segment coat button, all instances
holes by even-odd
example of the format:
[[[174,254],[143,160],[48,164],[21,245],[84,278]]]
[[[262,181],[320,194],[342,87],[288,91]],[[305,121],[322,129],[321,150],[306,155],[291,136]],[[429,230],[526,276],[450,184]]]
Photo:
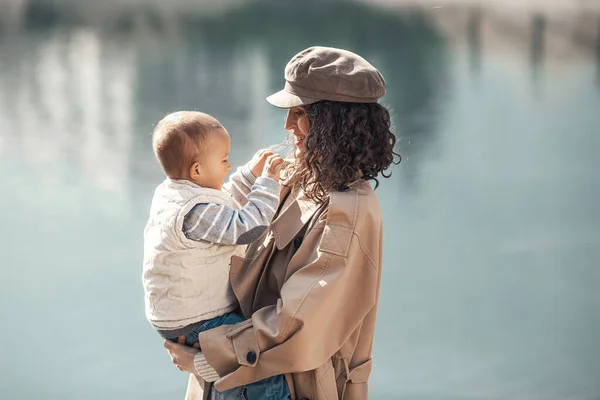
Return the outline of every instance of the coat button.
[[[297,249],[301,246],[303,239],[302,237],[296,237],[293,242],[294,247]]]
[[[253,351],[249,351],[247,354],[246,359],[249,364],[254,364],[257,360],[257,354]]]

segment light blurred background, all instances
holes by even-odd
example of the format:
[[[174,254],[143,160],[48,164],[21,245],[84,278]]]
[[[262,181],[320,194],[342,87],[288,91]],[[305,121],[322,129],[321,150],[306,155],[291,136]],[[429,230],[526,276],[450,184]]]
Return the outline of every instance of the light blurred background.
[[[232,164],[241,165],[260,147],[282,141],[284,112],[268,105],[264,98],[283,85],[283,67],[294,54],[310,45],[327,45],[351,49],[371,61],[387,78],[388,94],[382,101],[391,109],[403,161],[377,191],[385,218],[384,272],[371,382],[371,399],[460,400],[516,399],[531,400],[600,399],[600,17],[600,0],[458,1],[445,0],[299,1],[267,0],[102,0],[0,0],[0,344],[0,399],[183,399],[187,377],[172,366],[159,338],[144,319],[141,281],[142,237],[152,192],[163,177],[151,151],[150,133],[159,118],[174,110],[198,109],[218,117],[232,135]]]

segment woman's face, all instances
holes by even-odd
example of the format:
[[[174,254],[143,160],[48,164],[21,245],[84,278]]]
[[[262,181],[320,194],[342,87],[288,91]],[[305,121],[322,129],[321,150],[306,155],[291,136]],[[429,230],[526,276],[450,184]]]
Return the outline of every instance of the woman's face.
[[[298,158],[304,153],[305,149],[304,142],[305,144],[305,139],[309,134],[310,122],[306,111],[304,107],[300,106],[301,107],[294,107],[289,109],[285,124],[285,129],[294,135],[295,155]]]

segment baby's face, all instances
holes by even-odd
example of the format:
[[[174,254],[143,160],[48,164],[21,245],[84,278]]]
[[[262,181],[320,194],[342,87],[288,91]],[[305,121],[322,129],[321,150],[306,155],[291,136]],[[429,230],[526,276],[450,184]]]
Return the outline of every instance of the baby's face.
[[[229,171],[232,167],[228,159],[230,148],[230,138],[228,133],[223,129],[215,129],[209,133],[204,144],[203,154],[199,163],[199,175],[197,179],[194,179],[194,183],[206,188],[210,188],[220,190]]]

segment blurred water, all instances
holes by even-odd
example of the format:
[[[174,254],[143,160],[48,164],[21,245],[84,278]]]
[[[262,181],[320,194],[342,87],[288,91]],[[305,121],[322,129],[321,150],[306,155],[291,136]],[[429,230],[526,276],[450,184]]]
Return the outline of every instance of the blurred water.
[[[216,115],[232,134],[232,164],[242,164],[260,147],[283,141],[284,112],[269,106],[263,99],[282,85],[283,66],[294,53],[314,43],[354,49],[382,70],[390,90],[383,102],[391,108],[404,160],[378,190],[385,218],[385,267],[370,393],[373,399],[600,399],[600,211],[600,161],[600,73],[595,14],[557,15],[465,8],[384,10],[352,3],[313,3],[291,7],[273,0],[261,1],[210,16],[196,12],[157,14],[145,10],[115,15],[100,23],[38,8],[27,9],[20,23],[0,25],[0,222],[2,260],[0,286],[0,337],[4,346],[0,360],[0,391],[2,399],[182,399],[187,378],[173,367],[159,339],[144,319],[141,283],[142,234],[153,189],[163,178],[151,152],[149,132],[162,115],[177,109],[197,109]]]

